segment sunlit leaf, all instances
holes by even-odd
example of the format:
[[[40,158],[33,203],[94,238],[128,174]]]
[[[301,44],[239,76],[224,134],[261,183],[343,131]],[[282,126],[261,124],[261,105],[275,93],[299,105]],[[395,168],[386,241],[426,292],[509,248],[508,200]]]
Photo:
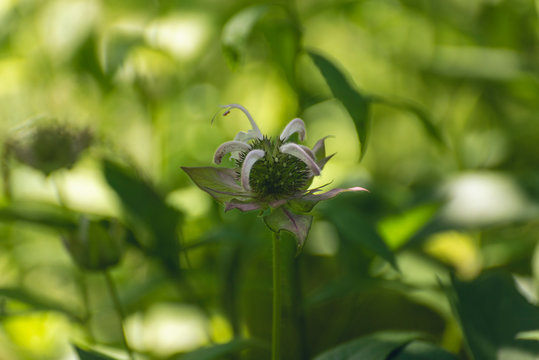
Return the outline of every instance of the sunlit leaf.
[[[423,341],[413,341],[407,345],[400,350],[396,355],[388,357],[388,360],[457,360],[457,357],[441,348]]]
[[[118,69],[122,66],[132,49],[143,42],[142,32],[131,32],[113,31],[106,36],[103,42],[102,52],[101,56],[103,69],[104,73],[111,75],[115,74]]]
[[[180,245],[177,230],[178,225],[179,227],[180,216],[179,212],[166,204],[163,197],[149,184],[125,168],[111,161],[105,160],[103,165],[106,180],[119,197],[125,209],[133,218],[137,222],[145,226],[152,235],[151,241],[141,244],[150,254],[159,257],[167,269],[173,272],[179,272],[179,259]],[[139,224],[134,224],[136,228]]]
[[[454,309],[458,316],[471,352],[476,360],[488,360],[492,359],[505,360],[530,360],[539,358],[539,341],[519,339],[518,334],[527,331],[537,330],[539,322],[539,308],[529,303],[516,289],[514,280],[508,273],[487,273],[470,282],[463,282],[453,277],[452,282],[454,293],[450,297]]]
[[[0,288],[0,296],[26,304],[36,310],[43,311],[55,311],[63,314],[77,321],[82,322],[81,318],[75,311],[68,308],[63,304],[50,300],[38,295],[19,288]]]
[[[314,358],[314,360],[386,360],[391,353],[421,336],[416,333],[383,332],[360,338],[338,346],[323,353]]]
[[[329,87],[334,97],[341,102],[353,120],[360,143],[361,157],[365,154],[368,136],[371,99],[360,92],[357,88],[340,69],[324,56],[312,51],[307,52],[321,73]]]
[[[251,33],[253,28],[262,16],[269,10],[269,6],[265,5],[255,5],[244,9],[233,16],[225,25],[222,32],[222,36],[221,40],[224,54],[232,67],[236,66],[240,60],[242,54],[245,50],[246,43]]]

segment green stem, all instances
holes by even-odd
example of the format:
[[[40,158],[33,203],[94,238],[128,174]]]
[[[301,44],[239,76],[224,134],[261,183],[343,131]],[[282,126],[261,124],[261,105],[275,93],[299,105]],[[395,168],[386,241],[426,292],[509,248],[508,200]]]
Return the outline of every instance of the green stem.
[[[275,232],[273,234],[273,308],[272,331],[272,360],[276,360],[280,359],[280,339],[281,317],[281,261],[280,257],[281,243],[279,233]]]
[[[134,360],[134,355],[131,349],[128,344],[124,327],[125,314],[124,314],[119,298],[117,290],[115,286],[112,278],[109,271],[105,270],[103,272],[106,280],[107,286],[114,304],[115,309],[118,315],[120,320],[120,324],[122,339],[125,348],[129,355],[129,359]]]

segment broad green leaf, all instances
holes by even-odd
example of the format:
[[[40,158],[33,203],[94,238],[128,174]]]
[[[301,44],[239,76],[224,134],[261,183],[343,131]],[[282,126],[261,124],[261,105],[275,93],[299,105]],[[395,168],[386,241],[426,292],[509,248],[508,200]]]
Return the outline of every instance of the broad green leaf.
[[[114,30],[107,34],[103,42],[102,52],[101,56],[102,62],[103,72],[108,75],[114,75],[118,69],[122,66],[132,49],[138,45],[143,43],[143,35],[142,31],[134,33],[125,31]]]
[[[224,55],[233,69],[239,62],[243,51],[245,51],[246,43],[254,27],[261,17],[269,10],[269,6],[265,5],[255,5],[244,9],[233,16],[225,25],[223,29],[221,38]]]
[[[365,155],[369,128],[369,118],[371,99],[360,92],[355,86],[340,69],[324,56],[312,51],[307,52],[321,73],[335,98],[340,101],[347,111],[355,124],[357,134],[360,142],[361,158]]]
[[[408,344],[404,347],[398,353],[393,356],[389,356],[388,360],[457,360],[457,357],[443,349],[432,344],[420,340],[418,341],[413,341]]]
[[[77,220],[77,214],[69,211],[62,207],[52,204],[34,201],[27,201],[23,202],[17,202],[0,208],[0,221],[6,221],[8,222],[19,221],[65,230],[74,230],[78,227]]]
[[[363,218],[363,214],[351,207],[345,206],[330,206],[324,209],[324,214],[336,227],[343,240],[355,245],[363,246],[391,264],[398,271],[398,267],[393,253],[379,234],[374,224],[371,220]]]
[[[151,239],[141,245],[152,255],[161,259],[167,270],[177,274],[179,270],[179,259],[180,245],[177,230],[180,219],[180,213],[166,204],[163,197],[150,185],[125,168],[109,160],[103,162],[105,179],[119,197],[125,209],[132,217],[134,221],[133,226],[136,227],[142,225],[151,233]]]
[[[244,350],[256,347],[259,348],[263,347],[259,341],[248,339],[236,339],[227,343],[204,347],[193,351],[187,354],[172,358],[171,360],[212,360],[221,359],[225,356],[238,353]]]
[[[88,350],[84,350],[77,346],[75,346],[75,349],[78,356],[80,360],[116,360],[115,358],[93,351]]]
[[[55,311],[63,314],[79,322],[83,322],[81,318],[75,311],[68,308],[64,305],[52,300],[46,299],[38,295],[19,288],[0,288],[0,296],[26,304],[36,310],[43,311]]]
[[[323,353],[314,358],[314,360],[384,360],[388,359],[389,355],[398,349],[421,336],[416,333],[381,332],[354,340],[338,346]]]
[[[408,111],[414,114],[418,119],[426,131],[429,136],[438,143],[442,145],[446,145],[444,140],[439,130],[437,129],[428,113],[421,108],[417,105],[409,101],[403,100],[393,100],[387,99],[383,97],[377,96],[371,96],[373,103],[379,103],[383,104]]]
[[[518,334],[528,331],[535,331],[539,326],[539,307],[530,304],[517,290],[513,279],[508,273],[487,273],[470,282],[463,282],[453,277],[452,281],[453,293],[450,297],[454,310],[457,314],[471,352],[475,360],[535,360],[539,358],[539,341],[519,339]]]

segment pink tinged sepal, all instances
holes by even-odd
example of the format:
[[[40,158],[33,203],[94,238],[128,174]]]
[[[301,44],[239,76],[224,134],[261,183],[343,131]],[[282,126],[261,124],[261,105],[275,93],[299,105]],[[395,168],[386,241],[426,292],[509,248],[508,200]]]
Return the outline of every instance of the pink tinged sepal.
[[[285,204],[286,204],[287,200],[283,199],[279,200],[275,200],[268,203],[264,202],[252,201],[244,201],[233,199],[225,204],[225,212],[230,210],[237,209],[243,212],[247,212],[250,211],[263,209],[272,208],[277,208]]]
[[[305,137],[306,133],[305,125],[303,121],[304,120],[298,119],[300,118],[295,118],[288,123],[285,128],[282,132],[280,136],[280,140],[282,141],[286,141],[289,137],[295,133],[298,133],[300,142],[301,141],[303,141]]]
[[[299,159],[305,163],[309,168],[314,176],[320,175],[320,169],[313,158],[299,145],[294,143],[287,143],[283,145],[278,149],[283,153],[286,153]]]
[[[243,142],[239,141],[228,141],[219,146],[214,155],[214,161],[217,165],[221,163],[224,156],[228,153],[234,152],[249,151],[251,147],[247,144]]]
[[[265,151],[258,149],[250,151],[244,159],[241,171],[241,184],[244,189],[248,191],[252,190],[250,187],[249,180],[250,172],[252,168],[257,161],[265,156]]]
[[[298,249],[301,249],[309,232],[313,219],[312,215],[298,214],[294,213],[285,207],[283,206],[276,209],[266,216],[264,218],[265,223],[272,231],[277,232],[283,230],[291,232],[295,237],[297,241]]]
[[[340,194],[344,192],[351,192],[368,191],[367,189],[360,187],[352,187],[350,188],[336,188],[320,194],[315,192],[320,189],[309,192],[301,198],[290,200],[288,203],[290,207],[296,211],[301,212],[310,212],[319,202],[333,198]]]
[[[182,167],[182,168],[199,188],[207,192],[219,202],[226,203],[234,199],[250,199],[253,195],[249,192],[248,192],[237,183],[235,170],[226,168],[204,167]]]
[[[325,140],[330,137],[332,136],[327,136],[317,141],[317,143],[313,146],[312,151],[314,155],[315,160],[320,169],[323,169],[325,165],[335,154],[330,155],[326,157]]]

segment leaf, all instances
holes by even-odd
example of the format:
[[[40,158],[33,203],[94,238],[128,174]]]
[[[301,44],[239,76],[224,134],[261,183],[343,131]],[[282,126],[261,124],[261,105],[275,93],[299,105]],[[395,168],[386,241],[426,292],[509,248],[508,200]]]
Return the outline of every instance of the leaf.
[[[56,205],[43,202],[31,201],[26,201],[24,202],[17,202],[0,208],[0,221],[4,221],[8,222],[19,221],[65,230],[75,230],[78,225],[77,214],[70,212],[64,208]]]
[[[412,342],[403,347],[402,350],[393,356],[389,357],[388,360],[453,360],[457,360],[456,356],[450,353],[445,350],[434,345],[423,341],[412,341]]]
[[[312,51],[307,52],[321,73],[335,98],[341,102],[353,120],[360,143],[361,159],[365,155],[368,135],[368,127],[371,99],[360,92],[347,78],[344,73],[340,70],[330,61],[325,57]]]
[[[83,350],[77,346],[75,346],[75,349],[80,360],[116,360],[116,359],[94,351]]]
[[[0,296],[8,298],[28,305],[32,307],[33,309],[43,311],[55,311],[66,315],[70,318],[80,322],[84,321],[78,316],[74,310],[69,309],[62,304],[56,302],[52,300],[45,299],[37,294],[34,294],[22,289],[18,288],[0,288]]]
[[[290,206],[295,210],[303,212],[310,212],[318,203],[322,201],[331,199],[335,197],[341,193],[345,192],[368,191],[367,189],[359,187],[353,187],[351,188],[337,188],[333,189],[321,194],[313,193],[304,196],[296,200],[289,201]]]
[[[106,36],[101,56],[103,60],[102,66],[104,74],[112,75],[116,73],[118,69],[122,66],[132,49],[138,45],[143,43],[143,35],[142,31],[139,33],[115,30]]]
[[[248,198],[249,194],[244,190],[238,182],[236,173],[234,169],[209,167],[182,167],[182,168],[199,188],[208,193],[218,201],[224,203],[231,201],[233,199],[242,198]]]
[[[269,6],[265,5],[255,5],[244,9],[233,16],[224,26],[221,38],[222,46],[224,54],[232,68],[233,68],[239,63],[242,53],[245,49],[247,41],[254,27],[261,17],[269,10]]]
[[[116,193],[121,201],[125,209],[134,219],[139,224],[133,224],[136,226],[144,225],[151,234],[151,241],[141,244],[150,254],[161,259],[166,268],[173,273],[179,272],[179,259],[180,245],[177,230],[180,219],[180,213],[166,204],[164,200],[151,185],[148,184],[131,172],[119,165],[106,159],[103,163],[105,178],[108,183]]]
[[[291,232],[296,237],[298,248],[301,249],[307,236],[311,226],[313,218],[311,215],[306,215],[296,214],[283,206],[274,210],[268,215],[264,217],[264,221],[266,224],[272,231],[277,232],[284,230]]]
[[[371,96],[373,103],[379,103],[398,108],[408,111],[416,115],[419,120],[429,136],[439,144],[445,146],[446,144],[441,134],[434,124],[430,116],[422,109],[418,106],[411,102],[404,100],[392,100],[388,99],[378,96]]]
[[[324,214],[336,227],[340,235],[343,239],[351,244],[359,245],[368,249],[388,262],[398,271],[398,267],[394,255],[382,238],[378,232],[373,221],[365,218],[363,213],[350,206],[342,204],[335,204],[323,210]]]
[[[354,340],[338,346],[323,353],[315,357],[314,360],[386,360],[391,353],[407,344],[420,336],[419,334],[415,333],[381,332]]]
[[[514,280],[509,274],[493,272],[485,274],[470,282],[462,282],[453,276],[452,285],[454,293],[450,294],[450,299],[454,310],[457,314],[471,352],[476,360],[536,360],[539,356],[539,341],[519,339],[518,334],[527,331],[535,331],[539,326],[539,308],[531,304],[517,291]]]
[[[170,360],[206,360],[221,359],[227,355],[236,354],[244,350],[256,347],[260,348],[263,347],[259,342],[254,340],[248,339],[235,339],[227,343],[214,345],[213,346],[205,347],[195,350],[187,354],[181,356],[175,357]]]

